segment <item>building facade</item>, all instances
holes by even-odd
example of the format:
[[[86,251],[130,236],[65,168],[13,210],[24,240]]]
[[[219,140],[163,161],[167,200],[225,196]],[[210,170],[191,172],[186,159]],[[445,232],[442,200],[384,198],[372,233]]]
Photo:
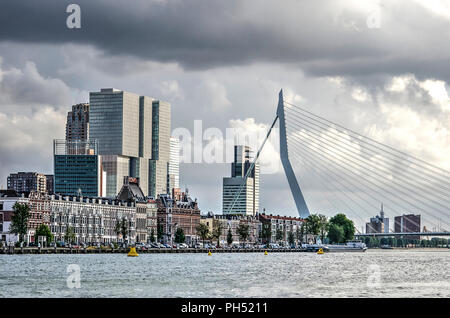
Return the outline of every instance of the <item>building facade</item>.
[[[251,149],[247,146],[234,146],[234,161],[231,167],[231,177],[227,177],[223,178],[222,208],[222,214],[234,214],[256,216],[259,210],[259,164],[255,164],[254,168],[249,173],[248,177],[244,183],[244,181],[247,173],[251,167],[252,162]],[[233,202],[240,189],[241,191],[234,205]]]
[[[87,141],[74,141],[54,140],[54,190],[55,194],[86,196],[93,197],[104,196],[106,191],[106,177],[103,171],[102,157],[97,154],[98,143],[92,139]]]
[[[396,216],[394,219],[394,232],[398,233],[407,232],[421,232],[421,215],[407,214],[409,215],[404,214],[400,216]],[[413,239],[420,239],[420,236],[408,236],[408,238]]]
[[[219,240],[220,245],[224,246],[228,245],[228,232],[231,231],[232,237],[232,245],[239,245],[244,243],[243,239],[239,236],[238,227],[243,224],[250,226],[249,227],[249,234],[245,242],[247,244],[256,244],[260,241],[259,238],[259,220],[257,216],[235,215],[216,215],[209,213],[202,217],[200,222],[208,226],[210,233],[219,226],[222,228],[221,234]],[[212,244],[216,244],[216,240],[213,240]]]
[[[83,243],[107,243],[128,241],[130,243],[136,242],[136,203],[104,198],[92,198],[86,197],[53,195],[50,199],[50,229],[56,241],[64,241],[69,228],[73,229],[75,236],[74,243],[78,244]],[[116,232],[116,225],[120,220],[125,220],[127,225],[127,235],[125,239],[121,233]]]
[[[122,181],[125,176],[132,176],[140,179],[140,185],[145,195],[155,197],[161,193],[167,193],[167,181],[170,145],[170,104],[162,101],[156,101],[149,97],[111,88],[104,88],[97,92],[90,92],[90,126],[89,130],[90,138],[98,140],[98,153],[103,159],[103,169],[106,174],[106,197],[115,197],[123,185]]]
[[[172,193],[174,188],[178,189],[180,188],[179,179],[179,175],[180,153],[180,147],[178,138],[170,137],[170,156],[168,172],[167,183],[167,193]]]
[[[171,123],[171,111],[170,104],[166,102],[155,100],[152,104],[152,110],[153,114],[152,121],[152,156],[150,162],[149,177],[149,196],[155,198],[160,194],[167,194],[167,180],[170,158],[170,145]]]
[[[23,194],[27,194],[33,191],[41,193],[47,193],[47,179],[45,175],[40,173],[34,172],[19,172],[10,174],[7,178],[7,189],[16,191],[19,195]]]
[[[287,246],[289,243],[289,236],[291,232],[294,237],[295,244],[299,244],[302,242],[307,242],[312,240],[312,238],[305,235],[303,237],[299,236],[300,230],[304,220],[300,218],[294,217],[276,215],[261,213],[258,216],[260,222],[259,233],[260,241],[263,243],[278,243]]]
[[[182,228],[186,239],[186,244],[192,244],[196,242],[198,238],[196,232],[196,228],[200,222],[200,210],[198,206],[197,200],[192,200],[187,192],[187,191],[173,197],[165,194],[159,195],[157,199],[158,209],[158,226],[160,226],[162,233],[162,242],[171,244],[174,242],[174,238],[177,228]]]
[[[370,222],[366,223],[366,233],[389,233],[389,218],[385,218],[384,212],[383,209],[383,204],[381,207],[380,215],[376,215],[375,217],[371,218],[370,217]]]
[[[68,112],[66,126],[66,141],[85,141],[89,139],[89,104],[85,103],[74,105],[72,107],[72,111]]]

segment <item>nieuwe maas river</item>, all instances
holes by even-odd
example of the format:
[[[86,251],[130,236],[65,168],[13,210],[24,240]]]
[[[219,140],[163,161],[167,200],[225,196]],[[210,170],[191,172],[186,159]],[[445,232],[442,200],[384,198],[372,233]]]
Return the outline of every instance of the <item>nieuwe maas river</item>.
[[[210,256],[206,254],[143,254],[136,258],[130,258],[123,254],[49,255],[0,255],[0,297],[450,297],[450,249],[440,250],[370,250],[364,253],[331,253],[320,255],[313,253],[271,253],[267,255],[260,253],[223,253]],[[80,267],[81,288],[67,288],[67,267],[71,264],[76,264]]]

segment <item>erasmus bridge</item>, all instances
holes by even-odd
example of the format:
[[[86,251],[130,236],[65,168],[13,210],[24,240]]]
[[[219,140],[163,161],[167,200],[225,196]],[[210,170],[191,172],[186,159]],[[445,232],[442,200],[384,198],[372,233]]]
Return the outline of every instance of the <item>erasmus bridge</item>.
[[[450,172],[432,164],[370,138],[313,113],[304,107],[296,105],[283,99],[283,92],[281,89],[275,118],[252,163],[245,176],[244,184],[258,159],[265,144],[277,122],[279,130],[280,157],[298,214],[303,219],[311,214],[308,201],[311,205],[319,200],[333,213],[350,213],[353,219],[357,218],[363,224],[376,214],[382,203],[385,215],[392,218],[404,214],[420,214],[423,221],[432,231],[424,229],[416,233],[377,233],[376,236],[409,235],[436,236],[447,236],[450,222]],[[242,185],[230,206],[231,212],[242,191]],[[308,195],[309,189],[316,189],[316,195]],[[358,236],[372,236],[375,234],[362,234],[357,228]]]

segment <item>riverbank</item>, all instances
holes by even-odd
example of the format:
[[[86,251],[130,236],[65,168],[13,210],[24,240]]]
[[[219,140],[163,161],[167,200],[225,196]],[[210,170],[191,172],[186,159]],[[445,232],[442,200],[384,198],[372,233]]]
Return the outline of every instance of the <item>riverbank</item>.
[[[70,248],[52,247],[48,248],[28,247],[6,247],[0,250],[0,254],[123,254],[129,252],[129,248],[95,248],[91,247],[85,248]],[[161,254],[166,253],[207,253],[210,251],[213,253],[263,253],[266,251],[272,253],[280,253],[311,252],[304,248],[288,249],[266,249],[226,248],[213,249],[197,248],[185,248],[181,249],[171,248],[160,248],[142,249],[136,248],[137,252],[140,254],[146,254],[157,253]]]

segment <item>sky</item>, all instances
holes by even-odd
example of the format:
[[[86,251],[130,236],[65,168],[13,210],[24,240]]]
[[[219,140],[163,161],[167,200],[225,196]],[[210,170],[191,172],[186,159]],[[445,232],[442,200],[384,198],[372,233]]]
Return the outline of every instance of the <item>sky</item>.
[[[66,117],[71,105],[88,101],[89,92],[112,87],[170,102],[172,107],[172,130],[176,132],[188,130],[195,139],[194,127],[200,120],[204,141],[196,141],[208,153],[207,145],[222,144],[228,127],[258,133],[256,148],[275,117],[279,90],[283,89],[285,99],[328,119],[442,168],[450,171],[450,89],[450,5],[445,1],[350,1],[257,1],[161,0],[145,1],[103,0],[97,1],[77,0],[81,13],[81,28],[68,28],[66,7],[75,1],[0,1],[0,186],[6,187],[6,177],[10,172],[24,171],[53,172],[52,139],[64,138]],[[221,212],[222,178],[230,174],[230,161],[201,159],[199,163],[181,163],[180,182],[197,199],[203,212]],[[261,154],[260,206],[270,213],[295,216],[297,212],[280,164],[276,130]],[[311,210],[330,216],[337,213],[324,204],[323,196],[334,195],[313,184],[314,176],[302,173],[300,184]],[[379,212],[375,209],[353,214],[347,211],[359,226]],[[397,215],[405,212],[387,208],[386,214]]]

